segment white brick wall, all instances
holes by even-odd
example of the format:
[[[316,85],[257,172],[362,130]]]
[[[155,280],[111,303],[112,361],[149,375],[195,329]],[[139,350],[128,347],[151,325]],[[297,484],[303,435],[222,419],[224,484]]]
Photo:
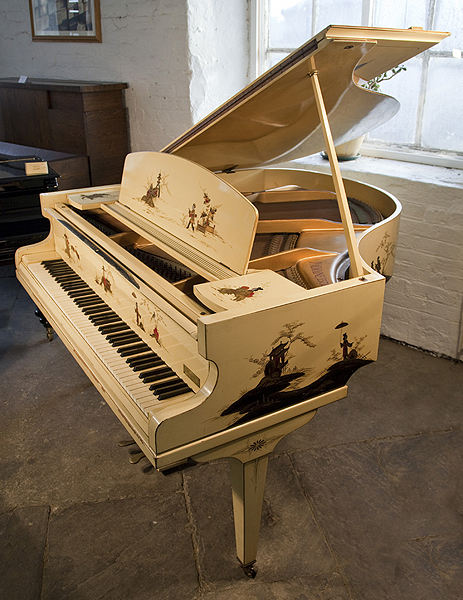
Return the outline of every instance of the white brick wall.
[[[187,0],[106,0],[100,3],[103,43],[65,42],[32,42],[28,0],[1,0],[0,39],[0,77],[18,77],[22,75],[47,78],[127,82],[126,101],[129,113],[132,151],[159,150],[190,127],[198,119],[246,85],[249,61],[247,1]]]

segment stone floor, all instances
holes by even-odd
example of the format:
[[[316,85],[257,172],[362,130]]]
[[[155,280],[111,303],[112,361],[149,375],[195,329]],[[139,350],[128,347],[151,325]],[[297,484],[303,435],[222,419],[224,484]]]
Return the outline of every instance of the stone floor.
[[[222,460],[165,476],[152,470],[145,474],[147,463],[129,464],[129,450],[116,444],[126,433],[58,338],[49,343],[34,313],[33,304],[17,282],[11,267],[0,267],[0,600],[236,600],[462,600],[463,588],[463,364],[432,356],[382,339],[379,361],[358,372],[350,381],[348,398],[322,408],[311,422],[281,441],[269,462],[256,579],[246,579],[235,558],[232,510],[228,464]]]

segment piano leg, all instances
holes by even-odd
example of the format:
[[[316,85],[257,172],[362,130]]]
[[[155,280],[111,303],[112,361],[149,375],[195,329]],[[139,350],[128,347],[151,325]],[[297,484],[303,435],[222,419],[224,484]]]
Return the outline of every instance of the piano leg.
[[[310,421],[314,416],[316,411],[311,406],[311,410],[274,424],[250,434],[232,440],[191,456],[192,461],[201,463],[222,458],[228,458],[231,474],[237,557],[245,574],[253,579],[258,574],[255,567],[267,466],[269,455],[284,436]],[[341,395],[337,395],[336,399],[343,397],[347,394],[347,388],[342,388]],[[280,412],[285,414],[285,408]]]
[[[52,341],[54,336],[54,332],[52,327],[46,318],[41,311],[37,308],[36,307],[35,314],[39,319],[40,322],[46,329],[48,341]]]
[[[244,463],[236,458],[230,458],[229,461],[231,474],[237,556],[246,575],[253,578],[257,575],[254,566],[256,560],[265,482],[268,460],[268,454]]]

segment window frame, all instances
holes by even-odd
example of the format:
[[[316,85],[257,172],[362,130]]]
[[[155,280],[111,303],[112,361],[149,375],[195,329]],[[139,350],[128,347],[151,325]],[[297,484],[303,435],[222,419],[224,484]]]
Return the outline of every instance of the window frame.
[[[432,165],[463,169],[463,152],[455,152],[451,150],[434,150],[422,146],[423,117],[426,87],[430,61],[432,57],[448,58],[455,57],[454,53],[437,48],[426,51],[417,57],[422,61],[421,70],[421,90],[419,95],[415,139],[413,144],[383,142],[367,136],[362,148],[362,155]],[[292,52],[294,48],[273,48],[269,50],[269,35],[268,0],[251,0],[250,30],[250,47],[251,51],[250,72],[252,80],[267,70],[267,58],[269,54],[280,52]],[[374,12],[377,0],[362,0],[362,25],[371,26],[374,20]],[[436,14],[437,0],[427,0],[428,8],[426,27],[432,29]],[[325,0],[313,0],[315,8],[317,3]],[[316,35],[317,31],[311,34]]]

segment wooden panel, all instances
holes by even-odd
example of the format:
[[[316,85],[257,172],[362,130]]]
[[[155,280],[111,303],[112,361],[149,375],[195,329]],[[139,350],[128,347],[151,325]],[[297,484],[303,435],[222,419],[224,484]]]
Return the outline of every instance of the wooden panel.
[[[51,110],[47,112],[50,125],[51,135],[51,146],[54,150],[76,154],[80,154],[87,155],[88,153],[84,119],[83,114],[67,110]]]
[[[77,156],[68,159],[53,161],[52,164],[53,169],[60,175],[58,182],[58,189],[61,190],[75,189],[90,186],[90,181],[88,161],[87,156]]]
[[[50,134],[49,125],[46,117],[48,106],[48,95],[46,91],[22,89],[0,89],[0,102],[3,125],[3,141],[13,143],[46,148],[50,148]]]
[[[0,79],[0,139],[15,144],[86,156],[90,167],[90,185],[99,185],[119,183],[121,179],[124,159],[129,150],[126,110],[124,104],[123,90],[128,86],[124,83],[107,83],[52,80],[28,80],[26,84],[19,84],[15,78]],[[81,187],[89,184],[82,179],[86,167],[80,161],[76,177]]]
[[[93,185],[116,183],[121,182],[124,160],[129,150],[125,108],[109,111],[96,111],[85,114],[85,129],[87,137],[87,151],[89,156],[91,176]]]
[[[51,90],[49,93],[50,100],[49,103],[49,108],[52,110],[61,110],[81,112],[84,110],[83,103],[82,94],[78,92],[68,92]]]
[[[85,114],[85,127],[87,138],[87,145],[89,156],[98,152],[107,156],[115,156],[121,153],[127,154],[128,150],[128,142],[126,120],[126,113],[125,109],[121,109],[110,111],[97,111]]]
[[[116,156],[108,157],[99,154],[89,157],[92,186],[116,184],[121,182],[125,157],[120,155]]]
[[[114,91],[86,92],[82,94],[83,110],[86,112],[101,110],[108,110],[117,109],[124,105],[122,92],[121,90]]]

